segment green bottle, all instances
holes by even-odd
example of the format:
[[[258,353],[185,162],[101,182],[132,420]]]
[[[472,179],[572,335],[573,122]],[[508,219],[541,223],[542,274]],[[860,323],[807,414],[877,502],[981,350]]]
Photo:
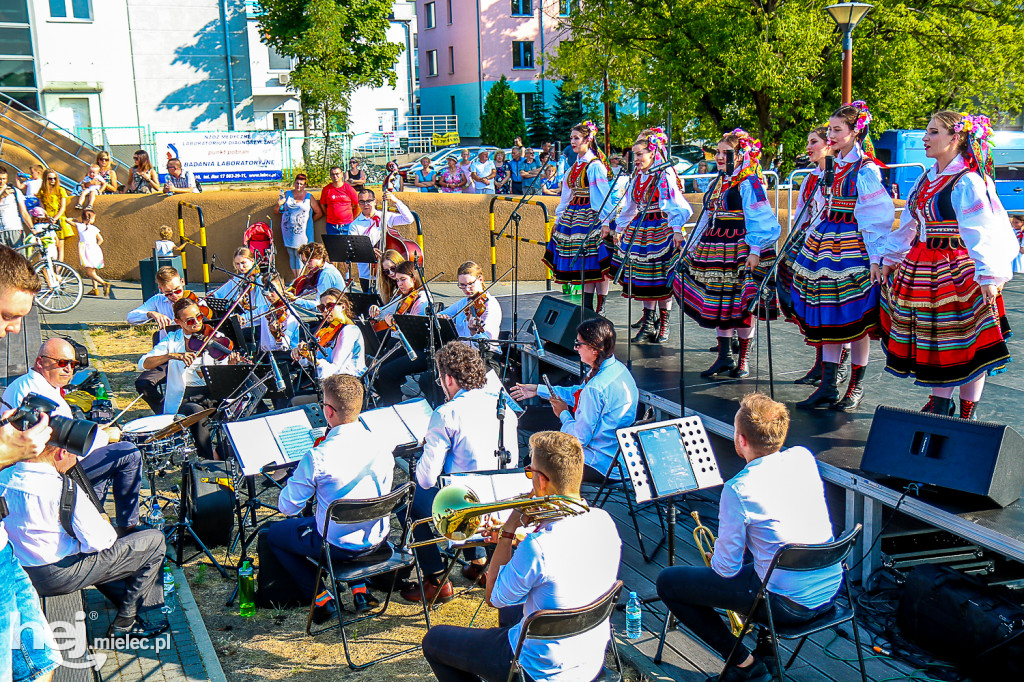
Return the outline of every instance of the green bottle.
[[[109,397],[104,384],[100,383],[97,389],[95,397],[98,400],[108,400]]]
[[[239,602],[239,614],[244,617],[250,617],[254,615],[255,609],[255,583],[254,570],[249,559],[246,559],[238,572]]]

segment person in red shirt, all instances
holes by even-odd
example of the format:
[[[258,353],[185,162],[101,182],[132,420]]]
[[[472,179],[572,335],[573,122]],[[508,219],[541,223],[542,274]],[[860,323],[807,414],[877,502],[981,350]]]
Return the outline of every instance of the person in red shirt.
[[[326,234],[335,235],[347,234],[347,227],[359,213],[358,198],[356,191],[350,184],[343,179],[343,172],[340,167],[336,166],[330,169],[331,183],[323,187],[319,200],[326,218]]]

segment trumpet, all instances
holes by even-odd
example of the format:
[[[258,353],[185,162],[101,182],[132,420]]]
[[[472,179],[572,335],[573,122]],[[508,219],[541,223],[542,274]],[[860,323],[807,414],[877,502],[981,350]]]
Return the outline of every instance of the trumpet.
[[[467,486],[452,484],[441,489],[434,498],[431,517],[417,520],[409,526],[406,537],[407,547],[414,548],[449,541],[463,541],[475,534],[481,526],[482,518],[491,514],[511,509],[517,509],[534,522],[552,520],[586,513],[590,509],[585,501],[561,495],[550,495],[542,497],[532,497],[529,493],[502,501],[482,503],[476,493]],[[407,544],[417,526],[432,522],[439,537],[414,543]]]
[[[706,526],[702,525],[698,512],[694,511],[690,513],[696,524],[693,533],[694,541],[704,560],[706,566],[710,567],[716,539],[712,531]],[[726,611],[730,626],[733,636],[739,637],[743,631],[744,623],[740,615],[734,611]]]

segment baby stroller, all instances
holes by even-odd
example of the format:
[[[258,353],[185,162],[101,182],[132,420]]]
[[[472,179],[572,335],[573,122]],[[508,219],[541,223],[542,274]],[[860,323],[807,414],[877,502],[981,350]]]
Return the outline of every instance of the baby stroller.
[[[249,224],[243,235],[243,243],[254,252],[254,256],[259,260],[264,260],[270,256],[265,252],[273,246],[274,235],[272,225],[262,221]]]

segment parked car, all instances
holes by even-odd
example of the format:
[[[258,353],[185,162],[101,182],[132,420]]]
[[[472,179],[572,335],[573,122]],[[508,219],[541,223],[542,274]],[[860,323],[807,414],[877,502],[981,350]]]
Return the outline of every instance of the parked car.
[[[421,155],[411,162],[401,165],[399,169],[400,174],[405,182],[409,172],[420,166],[420,159],[424,156],[428,156],[431,160],[431,167],[436,171],[443,169],[446,163],[448,157],[453,155],[459,157],[463,149],[468,149],[470,152],[470,158],[473,159],[478,155],[480,151],[485,149],[489,151],[492,158],[494,153],[498,148],[494,146],[454,146],[436,150],[429,154]]]

